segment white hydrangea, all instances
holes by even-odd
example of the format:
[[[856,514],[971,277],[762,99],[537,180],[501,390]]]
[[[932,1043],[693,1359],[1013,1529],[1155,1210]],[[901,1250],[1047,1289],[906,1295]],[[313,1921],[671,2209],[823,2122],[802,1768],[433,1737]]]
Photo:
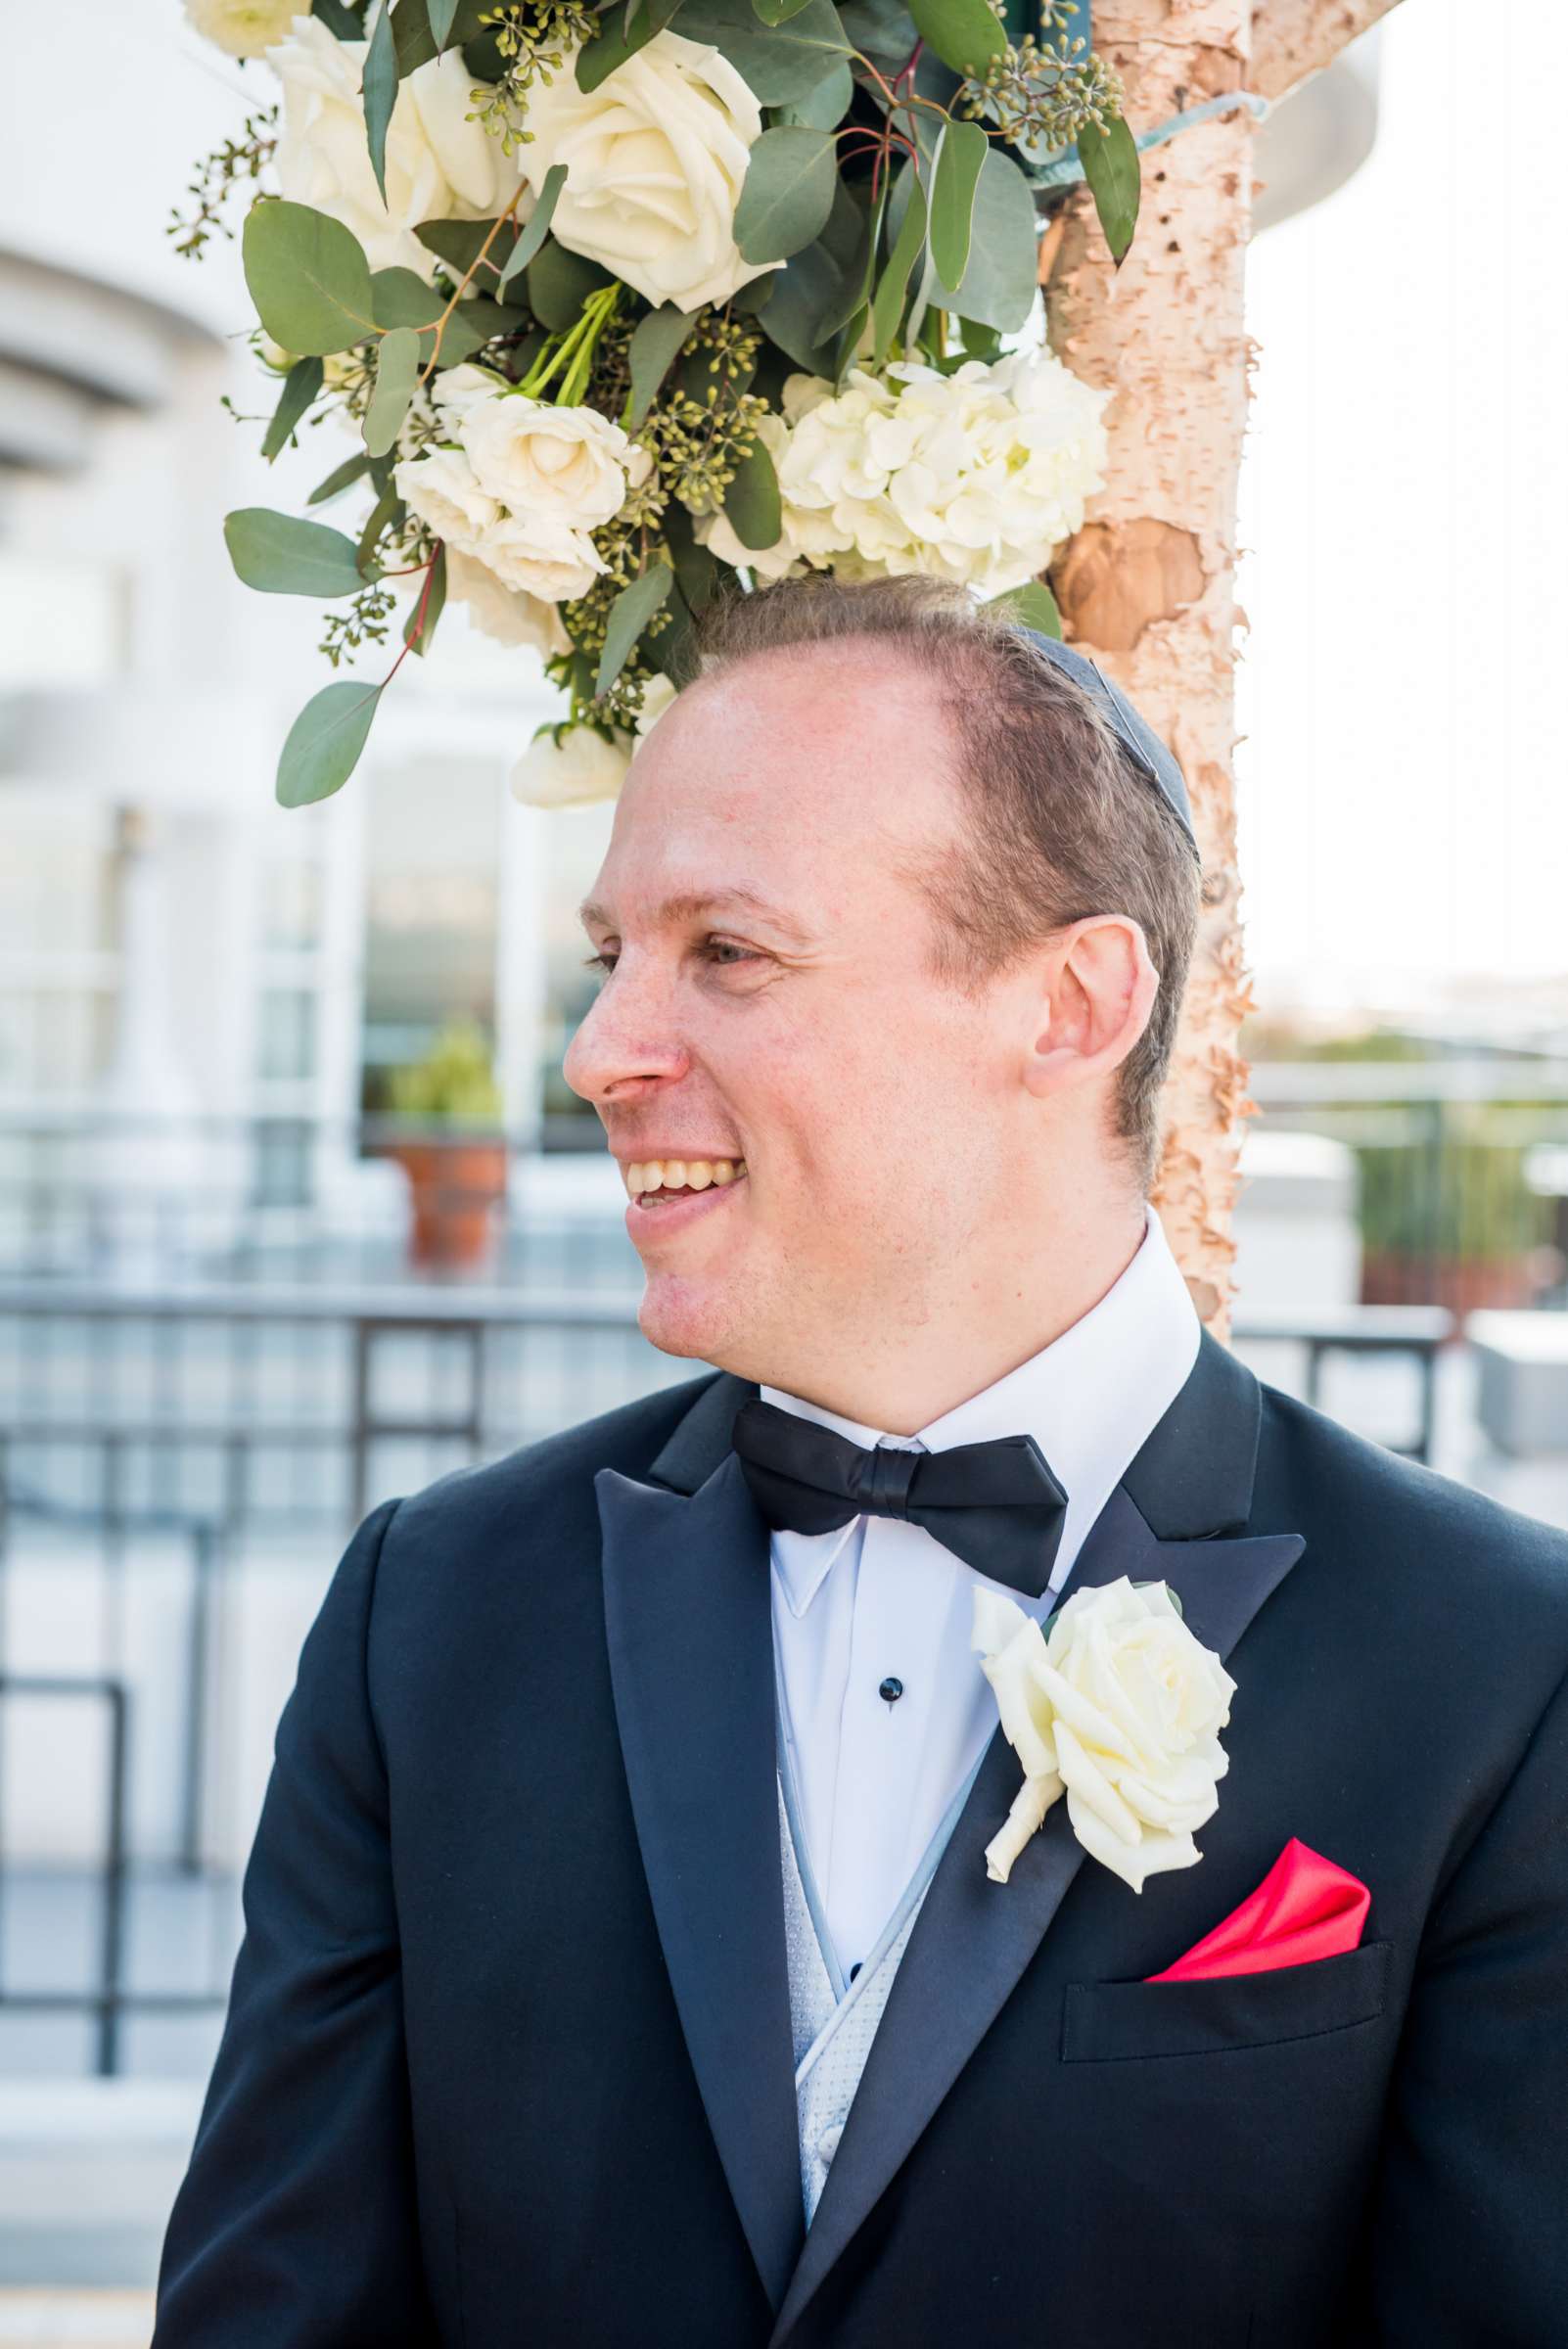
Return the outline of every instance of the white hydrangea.
[[[1112,394],[1084,383],[1046,349],[1025,349],[994,361],[967,360],[949,376],[921,361],[894,361],[881,374],[852,366],[842,392],[821,378],[793,373],[782,386],[782,416],[764,417],[761,429],[778,473],[784,527],[778,544],[758,554],[743,547],[723,515],[698,518],[694,532],[715,555],[767,580],[818,567],[850,579],[911,573],[941,576],[973,587],[987,600],[1040,575],[1055,547],[1082,526],[1086,498],[1102,485],[1107,447],[1102,412]]]

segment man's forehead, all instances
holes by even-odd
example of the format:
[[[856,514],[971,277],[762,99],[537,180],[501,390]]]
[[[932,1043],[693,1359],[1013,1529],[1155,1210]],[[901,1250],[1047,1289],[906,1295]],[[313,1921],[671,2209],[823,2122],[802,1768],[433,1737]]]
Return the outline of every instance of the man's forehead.
[[[773,926],[802,938],[808,934],[797,913],[749,884],[736,882],[708,888],[689,889],[668,894],[648,908],[648,918],[657,926],[668,926],[700,918],[706,914],[739,910],[770,922]],[[607,894],[587,898],[578,908],[579,921],[587,925],[614,926],[617,910]]]

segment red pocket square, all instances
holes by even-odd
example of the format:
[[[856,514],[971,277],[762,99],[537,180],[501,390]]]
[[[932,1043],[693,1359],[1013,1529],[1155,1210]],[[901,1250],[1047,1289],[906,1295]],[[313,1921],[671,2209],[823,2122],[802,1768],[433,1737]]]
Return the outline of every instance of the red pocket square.
[[[1370,1903],[1370,1892],[1356,1876],[1292,1838],[1256,1890],[1217,1926],[1163,1972],[1144,1978],[1152,1982],[1206,1979],[1291,1966],[1342,1954],[1359,1946]]]

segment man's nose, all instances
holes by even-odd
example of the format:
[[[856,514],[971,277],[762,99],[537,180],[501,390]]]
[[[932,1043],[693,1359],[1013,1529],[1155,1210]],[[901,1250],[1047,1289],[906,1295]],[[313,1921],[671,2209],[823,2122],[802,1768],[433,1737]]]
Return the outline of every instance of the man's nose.
[[[646,964],[639,972],[623,956],[612,984],[605,984],[583,1017],[564,1056],[561,1070],[568,1085],[583,1099],[597,1103],[640,1081],[665,1079],[682,1073],[689,1056],[677,1029],[669,987]]]

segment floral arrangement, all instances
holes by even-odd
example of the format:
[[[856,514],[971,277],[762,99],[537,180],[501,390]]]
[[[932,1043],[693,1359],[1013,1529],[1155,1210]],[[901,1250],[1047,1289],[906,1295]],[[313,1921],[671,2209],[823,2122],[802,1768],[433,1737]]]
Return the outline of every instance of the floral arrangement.
[[[199,254],[248,191],[241,242],[258,359],[276,390],[261,447],[268,460],[324,421],[353,436],[307,500],[312,510],[359,492],[351,529],[257,507],[229,514],[224,530],[235,572],[253,588],[327,600],[322,651],[335,670],[388,638],[403,592],[402,647],[379,682],[342,676],[313,695],[283,744],[276,794],[289,806],[331,796],[352,773],[386,686],[409,653],[426,654],[447,600],[500,641],[536,647],[568,706],[521,758],[513,789],[536,805],[614,797],[633,747],[670,701],[690,620],[728,576],[744,590],[784,575],[938,573],[1059,634],[1043,570],[1102,481],[1105,401],[1045,345],[1036,258],[1040,222],[1069,179],[1086,178],[1118,264],[1137,217],[1138,164],[1116,75],[1071,30],[1075,0],[1035,0],[1032,31],[1015,0],[539,0],[489,6],[471,0],[184,0],[192,24],[235,59],[260,61],[280,94],[198,170],[177,249]]]

